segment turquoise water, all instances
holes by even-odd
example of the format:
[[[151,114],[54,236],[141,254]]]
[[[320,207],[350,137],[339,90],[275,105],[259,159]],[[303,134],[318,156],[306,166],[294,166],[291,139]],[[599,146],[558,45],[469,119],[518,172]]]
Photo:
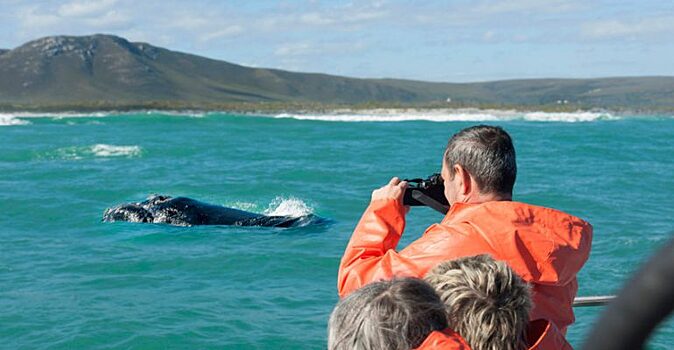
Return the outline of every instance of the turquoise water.
[[[350,122],[359,118],[280,119],[212,113],[202,115],[142,113],[102,116],[0,117],[0,229],[0,349],[212,348],[295,349],[325,348],[327,318],[336,301],[336,275],[339,258],[372,190],[393,176],[418,177],[437,171],[446,140],[453,133],[482,119],[505,127],[512,135],[517,146],[519,171],[515,194],[516,200],[554,207],[581,216],[594,224],[595,236],[591,258],[580,275],[580,295],[612,294],[641,262],[671,237],[674,227],[674,117],[595,117],[580,123],[568,115],[541,122],[528,118],[475,115],[471,121]],[[180,195],[257,212],[310,212],[334,220],[331,225],[288,229],[224,227],[187,227],[99,222],[105,208],[124,202],[142,200],[151,193]],[[403,245],[418,237],[426,227],[442,218],[428,208],[415,208],[410,212]],[[579,346],[602,308],[577,309],[577,323],[570,328],[569,339]],[[674,342],[674,325],[670,320],[650,343],[652,349],[668,349]]]

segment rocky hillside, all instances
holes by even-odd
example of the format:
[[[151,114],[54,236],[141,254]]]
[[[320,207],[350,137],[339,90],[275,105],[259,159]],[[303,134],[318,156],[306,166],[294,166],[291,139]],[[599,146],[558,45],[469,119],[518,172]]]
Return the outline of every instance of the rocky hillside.
[[[68,105],[104,102],[119,105],[142,105],[149,102],[188,103],[192,105],[238,102],[306,102],[330,104],[354,104],[366,102],[416,104],[445,102],[449,97],[454,104],[491,104],[519,106],[532,106],[568,104],[586,107],[609,107],[661,108],[674,106],[674,77],[609,78],[599,79],[539,79],[455,84],[386,79],[359,79],[321,74],[298,73],[272,69],[253,68],[160,48],[144,43],[133,43],[119,37],[108,35],[93,35],[80,37],[66,36],[48,37],[29,42],[12,50],[0,50],[0,104],[33,105]]]

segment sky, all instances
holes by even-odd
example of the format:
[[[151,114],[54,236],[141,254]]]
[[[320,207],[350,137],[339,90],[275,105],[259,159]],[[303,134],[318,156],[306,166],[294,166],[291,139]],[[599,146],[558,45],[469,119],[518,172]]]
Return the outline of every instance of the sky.
[[[54,35],[87,35],[97,33],[114,34],[135,42],[140,41],[178,51],[186,52],[248,66],[323,73],[366,78],[398,78],[430,81],[463,82],[539,78],[582,78],[615,76],[674,75],[674,1],[513,0],[441,1],[294,1],[130,0],[56,1],[0,0],[0,48],[12,49],[37,38]]]

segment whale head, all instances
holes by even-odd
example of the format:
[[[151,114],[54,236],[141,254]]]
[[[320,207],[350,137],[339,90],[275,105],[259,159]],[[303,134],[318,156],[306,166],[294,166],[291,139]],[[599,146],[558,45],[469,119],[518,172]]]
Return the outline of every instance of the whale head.
[[[107,222],[123,221],[134,222],[153,223],[154,218],[151,212],[146,209],[142,206],[134,203],[135,204],[125,204],[107,209],[104,213],[102,221]]]

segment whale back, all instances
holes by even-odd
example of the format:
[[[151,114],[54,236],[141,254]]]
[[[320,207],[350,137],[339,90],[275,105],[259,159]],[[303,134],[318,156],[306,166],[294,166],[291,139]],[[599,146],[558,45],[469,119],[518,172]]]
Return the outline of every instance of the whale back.
[[[298,217],[284,216],[269,216],[207,203],[185,197],[173,197],[162,195],[151,195],[147,200],[140,202],[123,204],[106,210],[103,217],[103,221],[113,222],[118,221],[153,223],[160,223],[180,226],[211,225],[258,226],[287,228],[323,223],[324,220],[312,214]]]
[[[177,225],[236,225],[237,222],[265,217],[262,215],[217,205],[213,205],[185,197],[182,197],[170,198],[160,202],[155,202],[152,211],[160,214],[155,216],[166,217],[165,223]]]

